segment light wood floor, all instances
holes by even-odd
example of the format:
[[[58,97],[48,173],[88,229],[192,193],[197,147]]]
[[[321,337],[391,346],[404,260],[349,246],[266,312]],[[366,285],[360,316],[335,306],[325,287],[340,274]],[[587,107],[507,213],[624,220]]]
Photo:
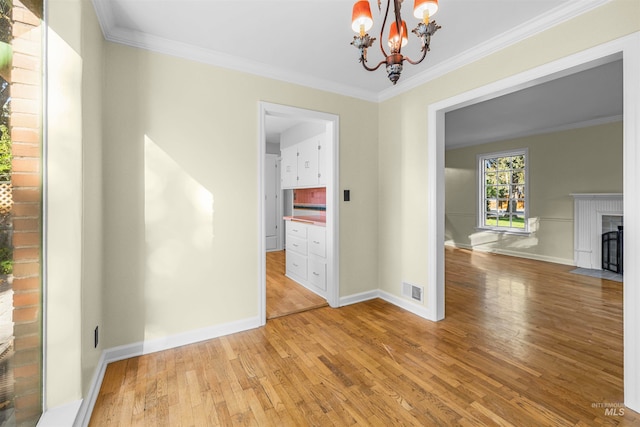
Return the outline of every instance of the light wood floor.
[[[567,266],[446,249],[446,319],[433,324],[379,299],[336,309],[326,307],[271,320],[264,327],[200,343],[109,364],[92,417],[91,426],[155,425],[160,426],[251,425],[288,426],[410,425],[433,426],[465,425],[546,426],[640,425],[640,415],[622,406],[606,413],[606,407],[622,403],[622,287],[620,283],[570,274]]]
[[[287,315],[326,306],[328,305],[326,300],[292,280],[285,276],[286,264],[285,251],[266,252],[266,316],[268,320]]]

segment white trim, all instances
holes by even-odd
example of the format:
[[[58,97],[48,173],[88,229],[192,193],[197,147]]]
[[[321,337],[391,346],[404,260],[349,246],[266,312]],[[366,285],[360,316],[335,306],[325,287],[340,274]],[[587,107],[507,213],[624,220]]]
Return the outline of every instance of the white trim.
[[[408,311],[421,317],[430,320],[434,320],[435,317],[428,307],[425,307],[421,305],[418,305],[406,299],[402,298],[382,290],[379,290],[379,298],[380,298],[398,307]]]
[[[623,131],[624,144],[623,149],[623,182],[625,227],[624,254],[627,260],[640,260],[640,227],[639,223],[640,209],[640,194],[638,190],[640,183],[640,172],[637,166],[640,162],[640,31],[623,39],[623,108],[624,112]],[[624,402],[630,409],[640,412],[640,364],[637,363],[640,358],[640,316],[640,270],[637,262],[627,262],[624,266],[623,308],[624,338]]]
[[[527,146],[526,148],[498,151],[500,152],[482,153],[476,155],[476,210],[477,214],[476,223],[476,229],[484,231],[512,234],[527,235],[531,234],[529,228],[529,167],[530,159]],[[524,191],[525,208],[524,211],[524,228],[520,229],[512,227],[500,227],[498,218],[496,218],[496,227],[486,225],[486,208],[484,202],[486,191],[485,173],[484,164],[486,159],[501,157],[521,156],[525,158],[524,172],[525,176]],[[510,187],[512,185],[506,184]]]
[[[39,427],[51,427],[70,426],[75,425],[74,422],[82,404],[83,400],[78,400],[46,410],[36,424]]]
[[[272,115],[284,117],[299,118],[307,121],[311,120],[324,123],[327,127],[326,133],[331,136],[331,140],[327,145],[327,179],[326,183],[327,207],[326,225],[327,275],[327,301],[331,307],[339,307],[339,179],[339,117],[334,114],[321,112],[283,105],[259,101],[258,116],[259,129],[258,140],[258,208],[259,249],[258,253],[259,261],[259,315],[263,326],[266,322],[266,275],[264,221],[265,223],[264,200],[264,153],[266,149],[266,115]]]
[[[623,193],[570,193],[569,195],[576,199],[614,199],[623,200]]]
[[[49,142],[48,134],[49,128],[48,112],[49,72],[48,60],[49,48],[49,1],[43,1],[43,18],[42,41],[43,45],[42,56],[42,86],[41,90],[42,102],[42,160],[41,164],[42,194],[42,231],[41,276],[42,298],[41,302],[42,316],[42,356],[41,389],[42,393],[41,400],[43,411],[43,417],[48,412],[47,401],[48,391],[47,393],[48,382],[47,378],[48,370],[48,307],[48,226],[49,192],[48,188],[49,182],[48,150]]]
[[[104,37],[109,41],[225,68],[301,85],[308,87],[374,102],[380,102],[401,94],[448,73],[501,50],[603,5],[612,0],[587,0],[566,2],[555,8],[520,25],[481,43],[414,76],[401,81],[397,84],[377,93],[370,90],[356,88],[324,79],[311,77],[302,73],[298,73],[278,67],[242,59],[203,48],[139,32],[124,29],[116,26],[113,17],[110,2],[102,0],[92,0]]]
[[[401,81],[396,85],[381,91],[378,96],[379,103],[408,91],[490,55],[529,38],[603,5],[612,0],[585,0],[583,1],[569,1],[542,15],[536,16],[532,19],[493,38],[481,42],[464,52],[438,64],[413,77]]]
[[[513,251],[497,248],[487,248],[479,246],[474,246],[462,243],[455,243],[448,241],[444,245],[448,247],[460,248],[483,253],[488,253],[509,256],[533,260],[573,266],[574,264],[573,259],[568,259],[537,254]]]
[[[97,399],[107,366],[109,363],[143,355],[171,349],[186,345],[204,341],[260,327],[262,323],[258,317],[254,317],[224,324],[192,330],[166,337],[106,349],[102,353],[97,366],[86,398],[76,412],[74,426],[87,426]],[[50,424],[51,426],[70,425],[72,423],[63,423],[61,424]]]
[[[352,97],[372,102],[377,102],[377,95],[369,90],[356,88],[329,80],[310,76],[306,74],[296,72],[276,66],[238,57],[185,43],[118,27],[110,28],[107,20],[103,21],[98,13],[99,20],[106,40],[112,42],[202,63],[218,67],[260,76],[271,79],[290,83]],[[94,3],[108,3],[103,0],[94,0]],[[104,32],[105,27],[109,28]]]
[[[625,257],[636,260],[640,255],[640,222],[637,218],[640,214],[640,194],[636,191],[640,181],[640,172],[636,167],[640,160],[640,72],[640,31],[504,79],[452,97],[428,106],[427,162],[428,166],[428,197],[429,203],[427,212],[428,232],[428,282],[427,295],[428,301],[436,301],[439,310],[444,311],[444,241],[442,234],[444,219],[444,116],[446,112],[489,99],[546,81],[618,59],[623,58],[624,111],[623,115],[624,155],[623,164],[625,204],[624,208],[625,222]],[[625,267],[624,308],[624,404],[634,411],[640,411],[640,366],[636,363],[640,357],[640,312],[637,307],[640,303],[640,271],[636,263],[628,263]]]
[[[474,139],[473,141],[461,143],[455,143],[447,142],[446,150],[451,150],[493,142],[507,141],[514,139],[560,132],[585,128],[613,123],[622,122],[624,116],[620,115],[615,115],[613,116],[605,117],[587,120],[568,124],[513,133],[506,137],[490,137]]]
[[[416,304],[409,300],[397,296],[379,289],[377,290],[364,292],[340,298],[340,306],[345,306],[360,303],[378,298],[390,303],[400,308],[408,311],[419,316],[432,321],[434,318],[433,314],[428,307]]]
[[[445,216],[444,207],[445,199],[444,164],[445,116],[445,111],[430,107],[428,109],[428,152],[427,165],[428,183],[427,204],[428,208],[427,223],[428,236],[427,243],[427,258],[428,284],[426,294],[426,299],[429,312],[434,314],[432,320],[437,321],[444,319],[445,315],[444,255],[444,220]]]
[[[266,219],[264,200],[265,200],[264,179],[266,144],[266,124],[267,106],[263,103],[259,101],[258,110],[258,150],[257,154],[258,160],[258,175],[257,179],[258,189],[258,226],[259,240],[258,261],[259,282],[258,287],[258,316],[260,320],[260,326],[266,325],[266,239],[264,227]]]
[[[340,307],[346,306],[367,301],[370,300],[375,299],[380,297],[380,290],[375,290],[373,291],[369,291],[351,295],[340,298],[339,303]]]

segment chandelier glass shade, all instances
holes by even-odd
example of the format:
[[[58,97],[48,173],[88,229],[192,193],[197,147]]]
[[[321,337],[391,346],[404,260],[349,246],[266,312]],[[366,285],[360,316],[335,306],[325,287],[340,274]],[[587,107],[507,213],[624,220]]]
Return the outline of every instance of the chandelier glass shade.
[[[386,8],[383,23],[381,29],[379,43],[384,59],[374,66],[369,66],[367,62],[367,49],[372,46],[376,39],[368,34],[373,25],[373,19],[371,13],[369,1],[356,1],[353,7],[352,18],[352,30],[357,33],[351,44],[359,50],[360,54],[359,60],[367,71],[375,71],[385,63],[389,79],[395,85],[400,77],[404,61],[414,64],[418,64],[424,60],[429,49],[431,36],[441,27],[429,19],[438,11],[438,0],[414,0],[413,16],[422,21],[411,31],[421,40],[421,53],[419,59],[414,61],[402,54],[401,50],[408,44],[407,25],[401,15],[401,6],[404,0],[387,0]],[[389,16],[391,2],[394,8],[388,35],[388,43],[389,53],[385,48],[382,41]],[[378,0],[378,7],[381,12],[381,0]],[[397,29],[401,27],[401,33]]]

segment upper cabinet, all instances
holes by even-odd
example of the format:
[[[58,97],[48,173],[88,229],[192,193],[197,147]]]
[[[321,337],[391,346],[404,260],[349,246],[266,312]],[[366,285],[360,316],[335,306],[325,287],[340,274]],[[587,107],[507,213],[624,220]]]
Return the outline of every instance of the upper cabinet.
[[[322,134],[307,139],[282,149],[282,161],[281,180],[282,188],[314,187],[321,186],[326,184],[326,164],[325,153],[326,149],[324,140],[326,135]]]
[[[298,154],[296,145],[286,148],[281,150],[281,154],[282,158],[281,163],[281,188],[286,189],[294,188],[297,186],[298,176],[298,168],[297,164],[298,160]]]

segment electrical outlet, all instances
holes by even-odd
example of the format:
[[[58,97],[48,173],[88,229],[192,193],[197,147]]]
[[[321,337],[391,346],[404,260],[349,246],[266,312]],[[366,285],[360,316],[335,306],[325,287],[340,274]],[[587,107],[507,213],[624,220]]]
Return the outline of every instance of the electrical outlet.
[[[94,348],[97,348],[99,340],[99,328],[97,325],[94,330]]]

